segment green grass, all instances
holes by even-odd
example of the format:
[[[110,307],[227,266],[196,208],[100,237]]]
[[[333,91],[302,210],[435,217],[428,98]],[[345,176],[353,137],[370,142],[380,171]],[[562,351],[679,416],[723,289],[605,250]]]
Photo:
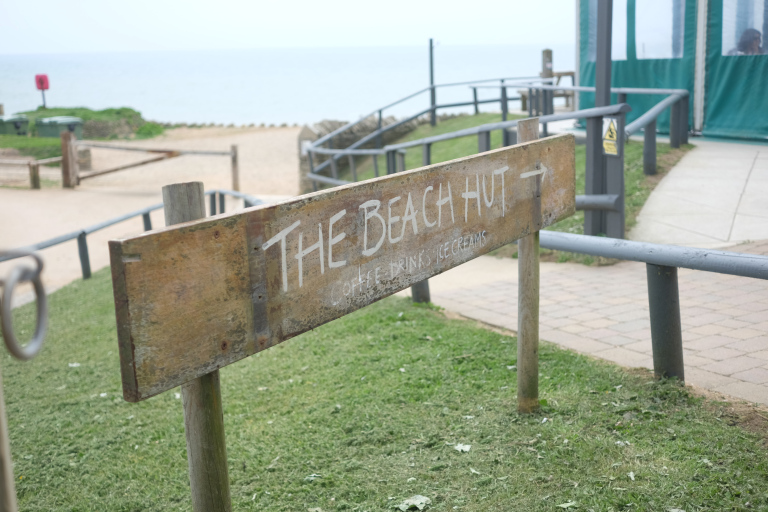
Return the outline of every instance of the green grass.
[[[139,112],[130,108],[113,108],[101,110],[92,110],[84,107],[62,108],[57,107],[21,112],[30,119],[29,133],[36,134],[35,124],[37,119],[58,116],[72,116],[81,118],[84,122],[91,121],[96,121],[126,125],[134,134],[135,138],[142,139],[155,137],[161,135],[164,131],[163,126],[157,123],[144,120]],[[0,148],[15,148],[23,155],[31,156],[40,159],[61,156],[60,139],[51,137],[31,137],[12,135],[0,135]],[[116,138],[115,134],[107,138]]]
[[[434,128],[428,124],[422,124],[407,135],[398,140],[397,143],[405,142],[448,133],[484,124],[503,121],[500,113],[483,113],[476,115],[463,115],[441,119]],[[431,148],[431,163],[438,163],[477,153],[478,145],[476,136],[469,136],[433,144]],[[420,146],[406,149],[406,169],[413,169],[422,166],[422,149]],[[375,176],[372,158],[364,158],[357,162],[357,172],[358,180],[369,179]],[[491,140],[492,150],[501,146],[501,132],[497,130],[491,133]],[[346,162],[343,158],[339,163],[345,166],[340,169],[340,178],[345,179],[352,179],[351,172],[347,166]],[[386,159],[381,155],[378,159],[379,176],[386,174]],[[522,116],[508,115],[509,120],[522,118]]]
[[[61,156],[61,143],[59,138],[42,138],[13,135],[0,135],[0,148],[15,148],[23,155],[31,156],[36,159],[40,159]]]
[[[138,128],[146,122],[138,111],[127,107],[98,110],[94,110],[83,107],[59,107],[45,108],[39,107],[38,109],[20,113],[27,116],[30,120],[30,132],[34,133],[33,128],[37,119],[42,118],[61,116],[72,116],[81,118],[84,121],[97,121],[116,122],[125,121],[132,127]]]
[[[654,382],[647,372],[629,372],[543,343],[540,352],[540,395],[544,402],[542,413],[525,417],[515,412],[516,374],[506,367],[515,364],[516,338],[484,329],[471,322],[447,319],[438,310],[412,305],[407,298],[390,298],[221,370],[233,510],[304,511],[308,509],[363,511],[384,511],[415,493],[430,497],[434,511],[552,511],[571,501],[582,511],[666,510],[672,507],[689,511],[768,510],[768,461],[765,440],[729,421],[726,404],[705,402],[673,382]],[[51,295],[48,343],[36,359],[22,363],[3,356],[3,378],[21,511],[146,511],[191,510],[181,403],[174,390],[135,405],[122,401],[111,282],[105,269],[88,281],[79,281]],[[31,304],[16,310],[17,326],[29,337],[34,310]],[[452,443],[472,445],[469,453],[458,453]]]

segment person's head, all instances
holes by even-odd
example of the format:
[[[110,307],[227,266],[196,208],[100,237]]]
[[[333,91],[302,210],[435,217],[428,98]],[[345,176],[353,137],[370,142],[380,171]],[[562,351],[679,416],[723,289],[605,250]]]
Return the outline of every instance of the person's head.
[[[744,31],[738,44],[738,50],[745,54],[755,54],[760,53],[761,34],[757,29],[749,28]]]

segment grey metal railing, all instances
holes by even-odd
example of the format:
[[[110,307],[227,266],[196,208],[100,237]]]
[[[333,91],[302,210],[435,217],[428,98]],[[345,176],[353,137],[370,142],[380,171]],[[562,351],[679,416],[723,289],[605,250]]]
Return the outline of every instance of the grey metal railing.
[[[572,234],[542,230],[540,234],[540,247],[549,249],[645,263],[647,276],[654,372],[657,377],[676,377],[684,381],[684,369],[680,307],[677,273],[677,268],[682,268],[768,280],[768,256],[638,242],[607,238]]]
[[[52,238],[38,243],[16,249],[8,252],[22,254],[26,252],[37,251],[51,247],[73,240],[77,239],[79,257],[83,279],[89,279],[92,274],[87,239],[88,235],[128,220],[141,216],[144,230],[148,231],[152,230],[152,225],[150,213],[163,208],[163,203],[159,203],[103,221],[99,223]],[[252,195],[230,190],[224,189],[220,190],[210,190],[204,193],[210,198],[210,215],[225,213],[225,197],[229,196],[243,200],[245,208],[265,203],[266,202]],[[0,262],[22,257],[17,255],[9,254],[0,257]]]

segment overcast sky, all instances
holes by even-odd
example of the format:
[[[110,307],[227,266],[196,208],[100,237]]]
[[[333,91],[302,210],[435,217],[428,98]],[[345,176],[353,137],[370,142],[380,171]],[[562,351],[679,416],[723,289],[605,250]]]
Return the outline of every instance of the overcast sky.
[[[575,24],[575,0],[545,0],[541,1],[503,0],[462,1],[456,0],[389,0],[377,2],[358,0],[307,1],[251,0],[138,0],[122,1],[100,0],[3,0],[0,4],[0,19],[3,23],[0,54],[78,53],[147,50],[241,49],[252,48],[383,46],[406,46],[421,45],[431,36],[441,44],[459,45],[474,44],[533,44],[543,46],[574,42]]]

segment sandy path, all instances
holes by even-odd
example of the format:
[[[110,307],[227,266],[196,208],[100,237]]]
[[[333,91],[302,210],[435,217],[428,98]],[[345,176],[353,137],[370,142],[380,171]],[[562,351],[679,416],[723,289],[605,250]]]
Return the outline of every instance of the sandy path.
[[[228,157],[182,156],[176,158],[87,180],[73,190],[50,188],[39,190],[0,188],[0,249],[25,246],[86,227],[111,218],[161,202],[161,187],[167,184],[186,181],[203,181],[206,189],[231,188],[230,161]],[[297,146],[298,128],[183,128],[169,131],[166,135],[152,140],[119,142],[138,147],[181,149],[228,150],[233,143],[238,145],[242,191],[259,196],[292,196],[298,193],[298,165]],[[48,290],[54,290],[82,276],[76,241],[71,241],[42,251],[46,264],[44,282]],[[140,217],[87,236],[92,271],[108,266],[107,240],[138,234],[144,229]],[[98,149],[92,149],[93,169],[102,169],[147,158],[147,153]],[[164,225],[162,210],[152,213],[153,227]],[[13,262],[0,263],[0,280],[7,274]],[[237,205],[230,200],[227,204],[228,210]],[[18,298],[29,298],[28,292]]]

